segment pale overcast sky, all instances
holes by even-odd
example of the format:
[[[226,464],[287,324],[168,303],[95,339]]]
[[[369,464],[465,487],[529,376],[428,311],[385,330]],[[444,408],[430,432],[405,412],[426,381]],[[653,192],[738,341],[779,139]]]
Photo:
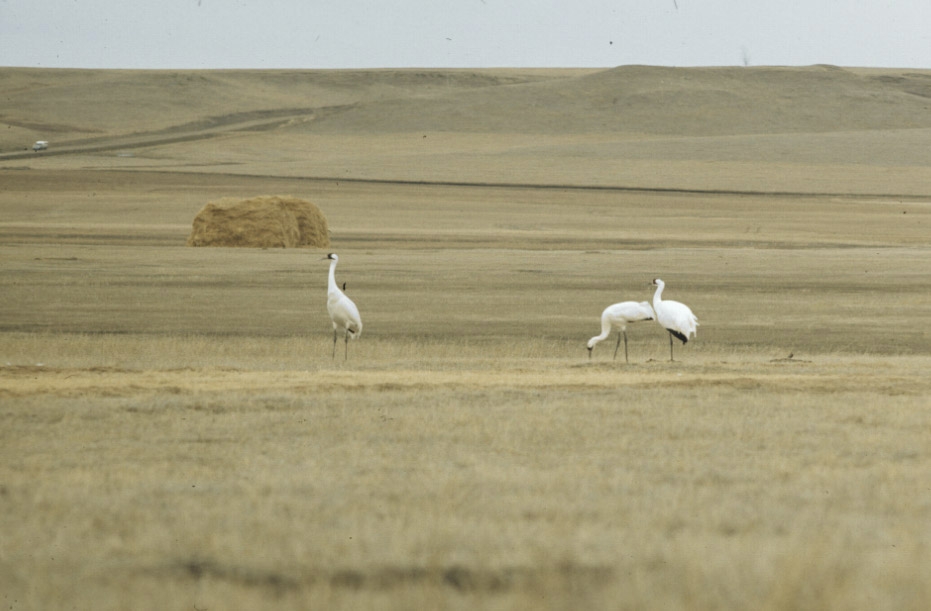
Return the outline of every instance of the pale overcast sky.
[[[482,67],[607,67],[628,64],[683,66],[720,65],[808,65],[821,63],[848,66],[931,68],[931,0],[306,0],[0,0],[0,66],[108,68],[259,68]]]

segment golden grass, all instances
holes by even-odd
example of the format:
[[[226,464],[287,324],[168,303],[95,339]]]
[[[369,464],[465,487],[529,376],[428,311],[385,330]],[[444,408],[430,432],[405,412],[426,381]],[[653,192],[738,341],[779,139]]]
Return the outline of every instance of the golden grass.
[[[473,367],[468,360],[457,369],[374,369],[337,365],[313,371],[59,369],[25,367],[0,369],[4,391],[4,486],[7,523],[2,575],[19,604],[52,608],[72,605],[157,607],[165,602],[243,608],[272,601],[281,608],[427,605],[556,608],[572,605],[695,608],[867,608],[878,599],[902,608],[919,608],[927,596],[927,446],[924,432],[928,360],[831,358],[822,363],[649,364],[633,367],[526,361],[518,368]]]
[[[927,129],[920,107],[926,75],[811,69],[792,71],[549,71],[313,73],[89,73],[18,71],[5,76],[16,105],[0,147],[42,125],[73,138],[71,154],[2,160],[0,187],[0,605],[6,608],[183,609],[427,608],[554,609],[924,609],[931,598],[928,409],[929,334]],[[211,199],[289,192],[320,205],[341,258],[338,274],[366,323],[347,360],[330,358],[332,335],[325,308],[326,264],[315,249],[194,249],[183,246],[196,212]],[[649,299],[657,275],[667,282],[666,297],[688,303],[701,319],[697,336],[668,360],[667,335],[653,322],[629,327],[631,364],[612,361],[610,339],[588,360],[584,342],[598,332],[600,311],[615,301]],[[788,115],[742,113],[731,134],[717,105],[702,106],[705,122],[663,122],[709,96],[760,96],[770,76],[802,93],[809,110],[793,127]],[[663,133],[590,130],[616,113],[606,93],[624,85],[634,113]],[[443,132],[394,131],[415,106]],[[111,104],[134,99],[150,113],[141,127]],[[458,179],[531,184],[514,188],[422,183]],[[560,122],[577,102],[591,109],[570,129]],[[693,83],[655,88],[656,78],[695,76]],[[680,193],[602,188],[618,185],[692,190]],[[120,146],[143,142],[132,157],[115,157]],[[514,126],[513,134],[488,129],[502,120]]]
[[[916,339],[884,344],[889,354],[869,352],[897,327],[895,318],[882,318],[886,300],[866,295],[860,302],[875,325],[848,342],[832,324],[830,297],[812,298],[796,312],[804,327],[794,332],[739,314],[754,292],[705,317],[697,340],[677,349],[678,363],[667,363],[663,331],[649,324],[632,327],[632,366],[610,362],[608,348],[587,362],[583,342],[597,331],[597,309],[612,296],[590,288],[590,315],[558,316],[574,302],[547,279],[520,285],[510,273],[494,282],[470,282],[457,270],[477,264],[468,253],[433,260],[417,294],[452,293],[415,312],[386,287],[405,281],[417,286],[403,257],[370,276],[359,271],[377,258],[351,257],[344,274],[369,323],[347,362],[330,360],[328,321],[311,304],[324,285],[298,291],[300,299],[268,308],[287,291],[285,279],[249,284],[254,272],[235,256],[212,271],[181,265],[168,248],[169,271],[125,276],[140,261],[96,258],[96,273],[80,284],[66,281],[70,260],[38,272],[10,267],[28,276],[35,300],[11,322],[46,321],[95,333],[40,330],[4,333],[0,375],[3,420],[4,588],[18,604],[43,608],[181,606],[244,608],[273,604],[280,608],[383,606],[542,608],[588,607],[761,608],[868,608],[877,600],[917,610],[927,598],[928,451],[924,432],[929,362]],[[495,306],[504,292],[531,306],[529,320],[509,321]],[[918,297],[906,292],[900,317],[920,316]],[[692,281],[695,298],[717,290]],[[742,330],[739,338],[718,329],[729,321]],[[192,334],[201,323],[213,333]]]

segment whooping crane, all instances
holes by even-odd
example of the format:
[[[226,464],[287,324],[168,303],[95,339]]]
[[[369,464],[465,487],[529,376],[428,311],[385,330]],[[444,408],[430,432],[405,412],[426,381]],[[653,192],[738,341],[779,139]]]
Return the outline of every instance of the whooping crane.
[[[48,148],[48,141],[41,140],[35,142],[32,147],[33,151],[38,152],[36,151],[44,150]]]
[[[613,329],[619,329],[617,342],[614,354],[615,361],[622,336],[624,340],[625,350],[625,362],[629,363],[628,354],[628,343],[626,329],[628,323],[650,320],[654,320],[654,311],[648,302],[625,301],[608,306],[603,312],[601,318],[602,331],[600,335],[591,338],[587,345],[590,360],[594,346],[608,337]]]
[[[653,308],[655,312],[657,322],[668,331],[670,346],[670,361],[673,361],[673,335],[683,343],[687,343],[690,336],[697,335],[698,320],[689,307],[679,302],[670,300],[662,300],[661,297],[665,284],[660,278],[654,278],[651,284],[657,288],[653,298]]]
[[[337,285],[335,278],[335,269],[339,259],[336,254],[330,253],[324,258],[330,260],[328,280],[328,290],[327,309],[332,322],[334,331],[333,340],[333,358],[335,358],[336,344],[339,332],[343,331],[345,344],[345,359],[348,359],[348,339],[356,339],[362,332],[362,322],[357,308],[353,301],[346,296]]]

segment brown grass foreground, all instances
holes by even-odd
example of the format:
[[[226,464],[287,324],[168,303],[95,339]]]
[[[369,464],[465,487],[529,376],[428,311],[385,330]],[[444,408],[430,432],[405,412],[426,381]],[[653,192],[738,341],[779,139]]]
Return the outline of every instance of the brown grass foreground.
[[[37,124],[74,138],[58,156],[0,159],[0,581],[0,607],[18,609],[490,608],[495,609],[925,609],[931,597],[931,450],[929,446],[929,214],[925,74],[828,69],[680,72],[640,68],[603,72],[298,74],[263,73],[142,74],[15,71],[4,75],[18,107],[0,114],[10,123],[0,142],[38,139]],[[366,330],[345,361],[331,359],[322,250],[191,249],[183,246],[195,213],[209,200],[280,192],[314,200],[327,215],[347,292],[359,304]],[[701,320],[698,335],[669,362],[665,332],[651,322],[630,327],[631,365],[612,362],[610,340],[588,361],[584,342],[597,332],[601,308],[617,300],[650,298],[653,276],[667,280],[667,297],[689,303]],[[654,132],[608,131],[620,106]],[[774,107],[728,120],[748,95]],[[120,108],[134,99],[150,112],[144,126]],[[411,104],[438,133],[415,129]]]
[[[308,370],[184,368],[6,367],[0,370],[4,408],[4,548],[1,576],[12,607],[245,608],[461,607],[870,608],[877,600],[898,608],[920,608],[928,598],[928,539],[927,358],[818,356],[817,362],[770,362],[751,357],[714,355],[678,364],[655,362],[623,367],[580,359],[446,360],[440,368],[378,360],[358,366],[320,364]],[[175,339],[171,350],[223,352],[243,341]],[[113,339],[71,337],[89,359]],[[257,351],[296,348],[294,339],[246,348]]]

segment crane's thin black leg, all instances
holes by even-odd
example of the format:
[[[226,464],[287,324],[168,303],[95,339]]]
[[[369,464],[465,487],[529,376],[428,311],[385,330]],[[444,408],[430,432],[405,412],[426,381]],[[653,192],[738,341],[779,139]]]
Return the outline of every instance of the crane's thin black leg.
[[[627,335],[625,330],[623,334],[624,335],[625,355],[625,363],[629,364],[628,351],[628,340]]]
[[[333,345],[332,358],[336,359],[335,358],[336,345],[338,337],[336,329],[334,329],[333,341]]]
[[[618,352],[621,339],[621,334],[619,333],[618,335],[617,342],[614,354],[614,360],[616,360],[616,357]]]
[[[348,360],[348,350],[349,334],[348,329],[345,336],[345,353],[344,360]]]
[[[670,354],[670,362],[674,362],[673,353],[673,337],[671,333],[669,333]]]

